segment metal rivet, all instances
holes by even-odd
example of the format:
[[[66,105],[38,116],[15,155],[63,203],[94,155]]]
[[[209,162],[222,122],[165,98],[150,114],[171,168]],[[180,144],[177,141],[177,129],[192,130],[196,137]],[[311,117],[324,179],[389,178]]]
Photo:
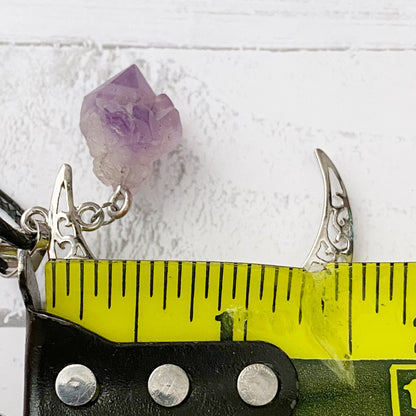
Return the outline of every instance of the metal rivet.
[[[278,378],[272,369],[266,365],[262,364],[253,364],[244,368],[238,377],[237,384],[238,393],[243,401],[252,406],[263,406],[271,402],[277,395],[279,384]]]
[[[96,394],[97,390],[97,381],[92,371],[84,365],[77,364],[73,364],[67,366],[61,370],[56,379],[55,386],[56,393],[60,400],[67,405],[76,407],[84,405],[90,402]]]
[[[188,394],[190,385],[188,376],[182,368],[172,364],[167,364],[157,367],[151,374],[148,381],[148,391],[155,402],[164,407],[171,407],[176,406],[183,402]]]

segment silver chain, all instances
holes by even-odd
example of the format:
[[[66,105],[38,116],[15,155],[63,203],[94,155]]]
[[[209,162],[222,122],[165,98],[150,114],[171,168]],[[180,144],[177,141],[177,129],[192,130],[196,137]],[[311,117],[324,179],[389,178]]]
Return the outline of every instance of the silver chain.
[[[108,201],[101,205],[91,202],[84,203],[77,207],[77,213],[78,221],[81,226],[82,231],[93,231],[103,226],[109,225],[117,219],[124,217],[128,212],[131,205],[131,193],[119,186],[111,196]]]
[[[116,220],[125,216],[129,210],[131,203],[131,196],[130,192],[124,189],[119,185],[109,199],[101,205],[93,202],[86,202],[76,207],[75,217],[77,222],[81,227],[81,231],[93,231],[110,224]],[[22,216],[21,221],[21,226],[24,231],[28,233],[36,233],[38,229],[37,224],[39,223],[48,224],[49,220],[49,212],[46,208],[35,206],[25,211]]]

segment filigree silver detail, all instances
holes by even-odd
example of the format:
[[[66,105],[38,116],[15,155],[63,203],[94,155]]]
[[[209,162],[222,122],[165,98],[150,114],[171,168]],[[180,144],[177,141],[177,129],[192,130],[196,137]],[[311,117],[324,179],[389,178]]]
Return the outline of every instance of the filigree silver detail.
[[[306,271],[318,271],[324,269],[328,263],[337,262],[352,262],[353,252],[353,225],[352,214],[346,189],[342,180],[335,166],[326,154],[320,149],[316,149],[316,154],[323,178],[324,183],[325,195],[324,205],[322,219],[318,234],[312,249],[308,257],[303,266]]]
[[[49,256],[53,259],[60,257],[62,254],[66,258],[93,258],[93,255],[88,246],[82,234],[82,227],[79,221],[78,211],[74,204],[73,196],[72,175],[72,169],[70,165],[64,163],[59,172],[56,181],[49,212],[49,225],[51,232],[51,241],[49,249]],[[60,210],[61,195],[66,203],[66,210]]]
[[[108,201],[101,205],[91,202],[87,202],[75,207],[73,196],[72,167],[64,163],[58,174],[49,210],[41,207],[34,207],[24,212],[21,221],[21,225],[24,231],[28,233],[39,232],[39,227],[48,228],[50,241],[49,248],[49,257],[53,259],[58,258],[94,258],[83,236],[82,231],[93,231],[122,217],[128,212],[131,204],[131,194],[119,186],[112,195]]]

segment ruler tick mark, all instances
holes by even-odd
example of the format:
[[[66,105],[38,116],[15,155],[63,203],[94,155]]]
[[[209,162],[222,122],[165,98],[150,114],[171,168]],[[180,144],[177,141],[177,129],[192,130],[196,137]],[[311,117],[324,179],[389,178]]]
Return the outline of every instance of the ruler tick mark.
[[[126,293],[126,263],[125,259],[122,263],[122,297],[125,297]]]
[[[348,320],[348,331],[349,351],[349,355],[351,356],[353,351],[352,332],[352,314],[353,310],[352,305],[353,282],[352,275],[352,265],[349,265],[349,298],[348,302],[349,304],[348,309],[349,313]]]
[[[210,275],[209,277],[210,271],[209,263],[208,261],[205,265],[205,299],[209,298],[208,297],[209,291],[209,281]]]
[[[251,270],[252,270],[250,265],[248,265],[247,268],[247,276],[246,293],[246,309],[248,309],[249,305],[250,284],[251,280]]]
[[[263,264],[261,267],[261,272],[260,289],[260,299],[261,301],[263,297],[264,287],[264,280],[265,268]]]
[[[154,261],[151,261],[150,264],[150,297],[153,297],[154,287]]]
[[[405,326],[407,319],[407,290],[408,270],[408,263],[405,263],[403,264],[404,268],[404,274],[403,293],[403,323]]]
[[[192,322],[194,317],[194,308],[195,288],[195,284],[196,268],[196,264],[194,261],[192,264],[192,272],[191,291],[191,295],[190,314],[190,322]]]
[[[163,304],[163,310],[165,310],[166,309],[167,301],[168,280],[168,264],[165,260],[164,262],[164,279]]]
[[[380,294],[380,263],[376,263],[376,293],[375,312],[377,313],[379,312]]]
[[[393,298],[394,276],[394,263],[390,263],[390,302]]]
[[[81,260],[79,264],[80,270],[80,310],[79,319],[81,320],[83,319],[84,305],[84,262],[82,261]]]
[[[275,271],[274,282],[273,293],[272,312],[275,313],[276,309],[276,300],[277,294],[278,282],[279,268],[277,267],[276,266]]]
[[[223,282],[224,264],[222,263],[220,263],[219,279],[219,283],[218,302],[218,311],[220,311],[222,306],[222,298]]]
[[[339,297],[339,265],[337,262],[335,265],[335,301],[338,301]]]
[[[182,272],[182,262],[179,262],[178,265],[178,280],[177,293],[177,297],[180,298],[181,296],[181,290]]]
[[[55,308],[56,304],[56,263],[54,262],[53,261],[51,266],[52,268],[52,307]]]
[[[138,331],[139,311],[139,301],[140,281],[140,269],[141,263],[137,261],[136,272],[136,286],[135,313],[135,317],[134,338],[134,342],[138,342]]]
[[[108,309],[111,309],[112,299],[112,263],[111,259],[108,263]]]
[[[97,297],[98,295],[98,262],[96,259],[94,262],[94,296]]]
[[[69,260],[66,260],[66,295],[69,296],[70,292],[70,264]]]

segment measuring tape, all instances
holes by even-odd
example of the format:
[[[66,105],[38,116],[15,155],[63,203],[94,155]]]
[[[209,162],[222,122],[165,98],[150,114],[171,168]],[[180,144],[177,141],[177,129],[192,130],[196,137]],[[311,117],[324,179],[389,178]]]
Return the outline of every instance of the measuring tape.
[[[416,263],[338,264],[318,273],[308,273],[299,268],[278,267],[246,264],[163,261],[119,261],[57,260],[48,263],[46,269],[46,311],[80,325],[114,342],[176,341],[263,340],[278,346],[292,358],[311,359],[415,359],[416,330],[413,322],[416,317]]]
[[[412,383],[416,376],[416,263],[375,263],[331,264],[322,272],[311,273],[299,268],[211,262],[54,260],[46,264],[46,311],[79,325],[111,341],[120,343],[143,342],[206,341],[264,341],[278,346],[292,359],[299,374],[301,398],[296,415],[406,415],[416,413],[416,392]]]

